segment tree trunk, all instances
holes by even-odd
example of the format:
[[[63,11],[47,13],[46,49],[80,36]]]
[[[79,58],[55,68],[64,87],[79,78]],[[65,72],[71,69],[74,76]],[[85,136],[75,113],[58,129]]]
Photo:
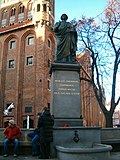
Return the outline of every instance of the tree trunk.
[[[113,126],[113,120],[111,112],[110,111],[105,114],[106,124],[106,128],[112,128]]]

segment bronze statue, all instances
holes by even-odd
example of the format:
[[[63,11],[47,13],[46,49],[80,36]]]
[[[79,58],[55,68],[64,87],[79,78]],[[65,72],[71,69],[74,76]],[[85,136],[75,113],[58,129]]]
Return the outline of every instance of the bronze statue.
[[[55,60],[59,62],[75,62],[76,58],[77,42],[77,32],[75,27],[72,23],[68,22],[67,23],[68,16],[66,14],[62,14],[61,19],[61,21],[56,23],[54,26],[54,30],[53,28],[56,38],[57,45],[56,56],[55,54],[56,58]]]

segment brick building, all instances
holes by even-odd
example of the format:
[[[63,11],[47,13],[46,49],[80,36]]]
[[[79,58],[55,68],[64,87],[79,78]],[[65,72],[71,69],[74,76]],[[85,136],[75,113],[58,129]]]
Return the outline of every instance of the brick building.
[[[27,124],[27,117],[29,117],[29,121],[30,127],[36,127],[37,121],[37,113],[41,111],[43,106],[50,106],[50,77],[49,72],[50,64],[53,62],[55,46],[55,37],[52,28],[54,24],[54,0],[2,0],[0,11],[0,76],[0,127],[5,127],[8,120],[13,118],[21,128],[26,128]],[[100,110],[96,100],[91,85],[84,81],[81,81],[81,101],[82,111],[83,117],[87,126],[103,126],[102,120],[104,120],[101,110]],[[83,55],[79,55],[78,60],[83,66],[81,71],[80,76],[86,76],[90,77],[90,58],[87,52]],[[8,116],[3,115],[3,111],[13,102],[15,107]]]
[[[55,45],[55,38],[52,29],[54,22],[54,0],[2,0],[0,12],[0,74],[0,121],[0,127],[4,127],[9,119],[14,118],[17,123],[20,127],[26,127],[27,116],[29,116],[30,127],[36,126],[37,113],[41,111],[42,107],[49,106],[50,102],[50,91],[49,87],[50,81],[49,71],[50,63],[52,62]],[[6,108],[12,101],[16,107],[12,111],[8,116],[4,116],[3,112]]]
[[[120,127],[120,110],[118,110],[114,112],[113,117],[113,126],[116,127]]]
[[[113,114],[113,127],[120,127],[120,104],[118,104],[115,109],[114,113]],[[106,108],[109,110],[110,110],[111,102],[109,102],[106,104]]]
[[[82,114],[84,121],[82,122],[86,123],[83,125],[90,126],[98,126],[105,127],[105,120],[104,115],[101,109],[100,108],[95,96],[92,86],[88,81],[82,80],[81,81],[81,94],[80,92],[81,98],[81,106]],[[91,69],[90,54],[88,50],[86,50],[85,53],[77,55],[77,60],[82,66],[81,72],[80,73],[80,77],[82,78],[91,79]]]

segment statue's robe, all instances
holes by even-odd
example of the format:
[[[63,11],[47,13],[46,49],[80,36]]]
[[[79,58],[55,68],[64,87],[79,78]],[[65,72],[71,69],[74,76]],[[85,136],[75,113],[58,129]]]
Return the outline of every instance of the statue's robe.
[[[67,57],[71,56],[73,53],[74,55],[77,49],[77,34],[76,30],[72,27],[70,23],[65,21],[60,21],[62,22],[58,22],[54,25],[54,29],[53,29],[56,36],[57,47],[56,54],[56,60],[59,61],[63,61],[63,59],[65,59]]]

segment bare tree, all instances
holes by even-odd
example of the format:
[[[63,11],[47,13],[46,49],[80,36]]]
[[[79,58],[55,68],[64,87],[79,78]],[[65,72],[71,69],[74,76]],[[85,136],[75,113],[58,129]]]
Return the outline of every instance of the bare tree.
[[[119,0],[109,0],[104,12],[104,17],[102,13],[102,15],[99,20],[99,25],[97,25],[97,24],[93,18],[88,18],[82,17],[82,19],[78,21],[78,25],[77,26],[80,45],[80,50],[87,48],[90,52],[91,58],[91,65],[92,75],[90,80],[88,80],[93,86],[94,91],[100,107],[102,110],[105,116],[106,122],[106,127],[113,127],[113,121],[112,119],[114,111],[120,100],[120,96],[117,96],[117,92],[118,86],[116,85],[118,72],[120,71],[119,67],[120,63],[120,13],[119,15],[120,8],[120,4]],[[108,90],[110,90],[111,103],[110,110],[107,109],[106,106],[104,98]],[[101,76],[105,83],[106,79],[107,79],[107,83],[108,84],[104,83],[104,85],[109,86],[111,85],[111,88],[107,88],[101,84]],[[104,88],[105,90],[106,88],[105,93],[104,92]]]

